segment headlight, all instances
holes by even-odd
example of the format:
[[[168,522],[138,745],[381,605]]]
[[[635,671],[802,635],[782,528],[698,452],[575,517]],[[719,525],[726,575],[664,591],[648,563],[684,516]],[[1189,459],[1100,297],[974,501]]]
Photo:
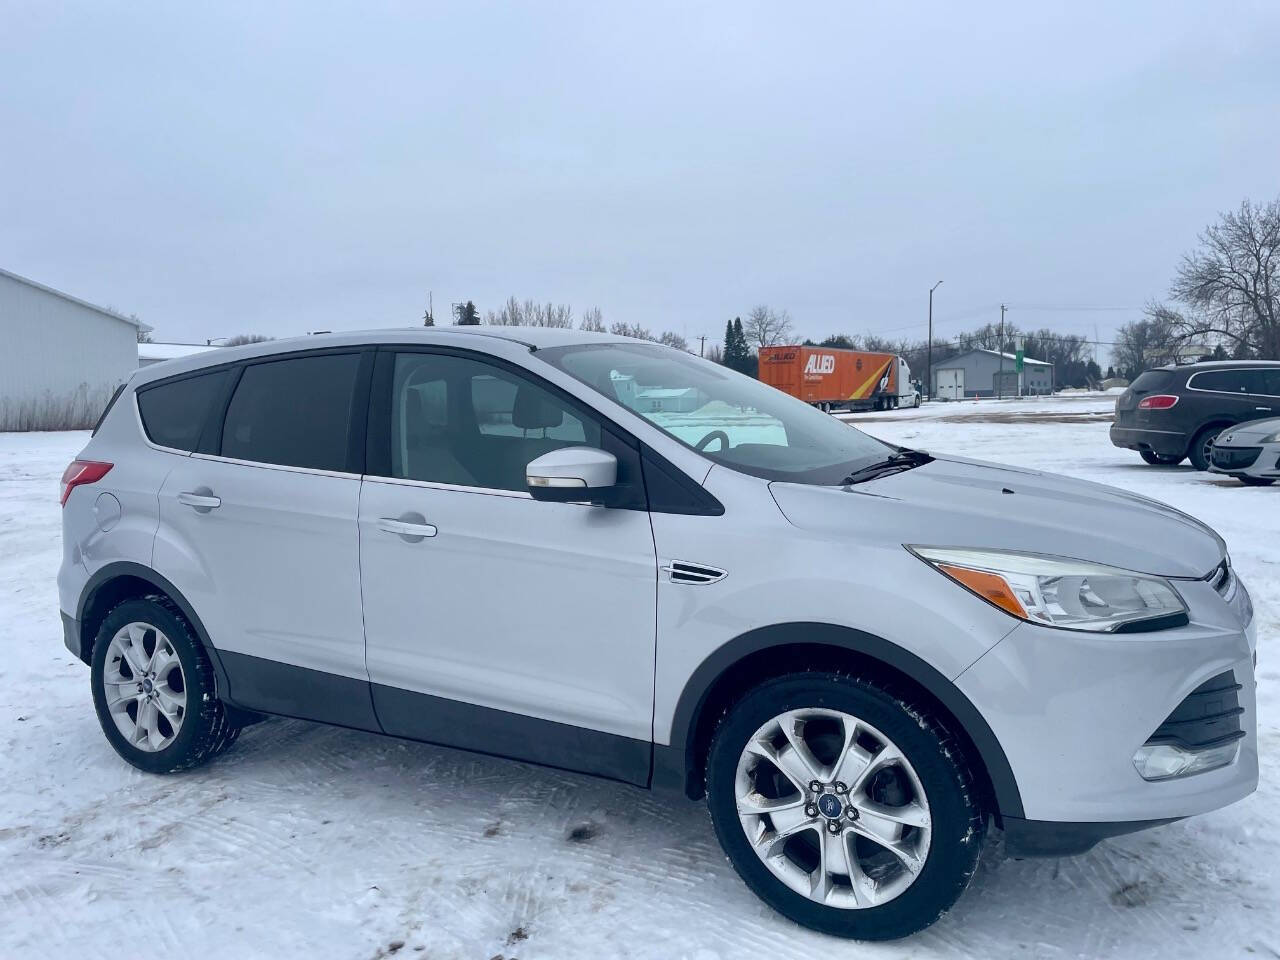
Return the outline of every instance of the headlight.
[[[943,574],[990,603],[1023,620],[1073,630],[1103,632],[1134,631],[1186,624],[1187,607],[1167,579],[1071,559],[1012,552],[912,546],[910,550]]]

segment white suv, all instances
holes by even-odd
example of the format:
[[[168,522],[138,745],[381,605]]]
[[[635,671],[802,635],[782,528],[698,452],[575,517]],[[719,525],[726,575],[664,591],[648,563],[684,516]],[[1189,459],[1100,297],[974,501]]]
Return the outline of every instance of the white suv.
[[[125,760],[155,774],[187,768],[216,756],[261,714],[291,716],[518,758],[699,798],[705,794],[719,840],[748,886],[783,914],[820,931],[872,940],[904,936],[931,924],[967,886],[992,823],[1015,855],[1078,853],[1104,837],[1215,809],[1250,794],[1258,780],[1252,608],[1219,536],[1195,519],[1129,493],[1049,475],[891,447],[758,382],[667,347],[570,331],[488,327],[333,335],[229,349],[145,368],[120,391],[64,480],[64,558],[58,578],[66,645],[92,668],[93,699],[106,737]]]

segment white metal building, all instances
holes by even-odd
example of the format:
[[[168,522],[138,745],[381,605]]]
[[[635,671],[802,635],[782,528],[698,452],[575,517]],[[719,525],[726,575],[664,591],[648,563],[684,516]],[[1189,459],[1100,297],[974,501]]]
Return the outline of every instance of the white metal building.
[[[120,314],[0,269],[0,431],[74,429],[92,426],[115,390],[138,367],[137,330],[150,328]]]
[[[933,366],[931,397],[938,399],[959,399],[979,397],[1034,395],[1052,393],[1054,388],[1054,368],[1051,363],[1027,357],[1023,360],[1023,371],[1016,370],[1016,355],[988,349],[974,349],[937,362]]]

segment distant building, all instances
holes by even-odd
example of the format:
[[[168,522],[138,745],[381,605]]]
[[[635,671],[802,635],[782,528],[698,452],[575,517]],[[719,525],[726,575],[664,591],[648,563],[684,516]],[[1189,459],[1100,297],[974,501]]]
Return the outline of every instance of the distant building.
[[[180,358],[220,348],[204,344],[191,344],[164,342],[143,342],[137,345],[138,367],[144,367],[167,360]]]
[[[138,366],[136,343],[139,329],[151,329],[136,320],[0,269],[0,431],[78,429],[92,426],[115,390]]]
[[[979,348],[939,361],[933,365],[931,397],[938,399],[957,399],[981,397],[1031,395],[1052,393],[1054,386],[1054,369],[1053,364],[1026,357],[1021,375],[1016,369],[1016,355]]]
[[[699,397],[697,388],[644,388],[637,391],[632,402],[632,408],[641,413],[680,413],[691,412],[699,408]]]

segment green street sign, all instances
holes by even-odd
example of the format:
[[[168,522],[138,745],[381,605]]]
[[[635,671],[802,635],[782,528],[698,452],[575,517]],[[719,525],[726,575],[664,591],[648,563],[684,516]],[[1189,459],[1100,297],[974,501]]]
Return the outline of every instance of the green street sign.
[[[1022,372],[1024,368],[1024,351],[1020,349],[1016,351],[1015,370],[1018,372]]]

